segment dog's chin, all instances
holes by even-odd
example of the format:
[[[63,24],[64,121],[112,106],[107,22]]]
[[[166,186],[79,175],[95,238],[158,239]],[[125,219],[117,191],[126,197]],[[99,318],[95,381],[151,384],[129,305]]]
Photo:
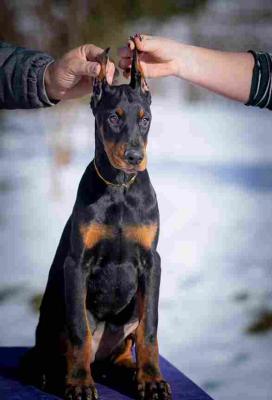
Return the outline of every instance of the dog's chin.
[[[134,174],[138,172],[139,171],[135,168],[123,168],[121,169],[124,173],[129,174]]]
[[[144,171],[146,169],[146,165],[144,166],[138,165],[133,167],[129,165],[124,165],[126,166],[121,165],[123,166],[118,166],[114,167],[116,168],[123,171],[124,173],[129,174],[136,174],[136,173]]]
[[[113,167],[127,174],[134,174],[138,172],[138,169],[134,167],[131,167],[127,165],[123,166],[125,165],[113,165]]]
[[[132,166],[126,163],[125,161],[121,160],[119,162],[115,162],[109,158],[110,163],[114,168],[122,171],[127,174],[136,174],[137,172],[141,172],[145,170],[146,168],[146,163],[142,163],[136,166]]]

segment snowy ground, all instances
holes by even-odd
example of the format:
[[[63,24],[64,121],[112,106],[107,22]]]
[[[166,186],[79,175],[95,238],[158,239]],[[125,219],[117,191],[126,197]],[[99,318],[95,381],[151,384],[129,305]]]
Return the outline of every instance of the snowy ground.
[[[161,233],[159,246],[163,271],[161,288],[159,337],[161,353],[205,389],[217,400],[269,400],[272,390],[271,332],[261,335],[247,335],[245,330],[262,309],[272,307],[271,273],[272,253],[271,239],[272,225],[272,150],[271,113],[242,106],[211,105],[191,106],[175,103],[170,105],[159,98],[153,98],[153,119],[149,143],[149,172],[158,196],[161,215]],[[70,109],[68,117],[62,109],[10,113],[6,116],[4,133],[1,137],[0,166],[0,249],[2,261],[0,265],[0,345],[32,345],[34,338],[34,331],[37,319],[30,306],[29,299],[44,288],[50,264],[64,224],[71,210],[79,180],[93,153],[93,120],[87,107]],[[68,138],[75,150],[71,165],[58,171],[53,168],[48,143],[52,143],[51,133],[56,130]],[[56,114],[62,114],[61,123],[57,122]]]

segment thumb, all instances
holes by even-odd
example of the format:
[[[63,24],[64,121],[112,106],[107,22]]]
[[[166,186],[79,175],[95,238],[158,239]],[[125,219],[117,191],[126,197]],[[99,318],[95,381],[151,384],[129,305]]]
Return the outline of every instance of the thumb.
[[[73,72],[76,76],[82,76],[97,77],[99,74],[101,67],[99,63],[95,62],[88,61],[82,60],[76,60],[76,62],[74,62],[72,68],[71,68]]]
[[[147,52],[151,52],[155,51],[158,47],[158,39],[152,37],[152,36],[144,35],[139,36],[135,36],[134,39],[136,47],[139,51]],[[128,43],[131,50],[133,50],[135,46],[132,40],[129,40],[129,43]]]

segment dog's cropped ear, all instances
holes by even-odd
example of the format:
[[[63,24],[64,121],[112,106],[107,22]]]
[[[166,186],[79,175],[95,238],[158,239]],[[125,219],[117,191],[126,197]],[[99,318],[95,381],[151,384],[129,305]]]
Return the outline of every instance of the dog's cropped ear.
[[[109,46],[106,50],[96,57],[96,60],[99,64],[100,62],[101,67],[100,74],[99,72],[98,79],[101,81],[106,80],[106,75],[109,64],[110,59],[109,58],[110,47]]]
[[[151,104],[151,95],[146,81],[139,61],[139,53],[136,47],[135,40],[134,42],[134,37],[131,37],[131,39],[134,43],[135,48],[134,46],[132,61],[131,70],[131,76],[130,85],[133,89],[138,90],[140,90],[142,94],[146,97],[149,104]]]
[[[96,61],[100,63],[101,67],[100,73],[99,73],[98,77],[93,80],[93,93],[92,93],[90,105],[93,112],[95,114],[98,105],[102,97],[103,92],[109,85],[106,78],[106,75],[109,63],[109,54],[110,48],[108,48],[102,53],[96,57]]]

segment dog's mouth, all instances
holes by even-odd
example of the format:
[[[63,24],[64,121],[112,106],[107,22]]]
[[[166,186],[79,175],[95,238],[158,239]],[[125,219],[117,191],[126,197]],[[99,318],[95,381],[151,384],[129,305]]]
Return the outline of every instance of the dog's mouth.
[[[114,154],[110,155],[108,155],[108,158],[111,164],[114,168],[119,169],[126,173],[127,174],[131,174],[146,170],[146,155],[144,158],[138,165],[131,165],[125,160],[120,158]]]

